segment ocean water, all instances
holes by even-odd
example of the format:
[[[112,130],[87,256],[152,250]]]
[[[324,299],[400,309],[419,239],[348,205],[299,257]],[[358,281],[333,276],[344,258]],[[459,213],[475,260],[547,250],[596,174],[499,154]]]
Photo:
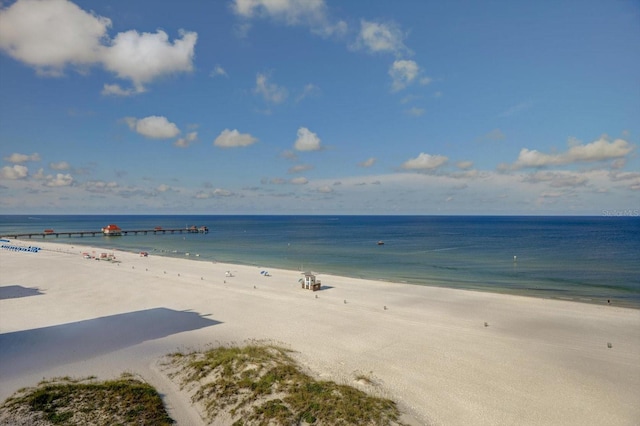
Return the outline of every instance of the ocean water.
[[[193,225],[209,227],[209,234],[130,235],[118,237],[48,237],[44,240],[68,244],[84,244],[129,251],[147,251],[152,255],[183,257],[203,261],[216,261],[295,270],[311,270],[320,274],[332,274],[421,285],[430,285],[550,298],[557,298],[602,304],[611,303],[640,309],[640,217],[551,217],[385,216],[44,216],[0,215],[0,234],[35,232],[52,229],[58,232],[79,231],[96,231],[112,222],[125,230],[163,228],[185,228]],[[33,246],[43,239],[39,236],[27,241]]]

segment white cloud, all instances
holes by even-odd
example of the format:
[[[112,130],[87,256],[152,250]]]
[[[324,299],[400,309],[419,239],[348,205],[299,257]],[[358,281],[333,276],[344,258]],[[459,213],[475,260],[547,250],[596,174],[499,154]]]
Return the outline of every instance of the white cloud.
[[[473,162],[471,161],[460,161],[455,165],[459,168],[463,170],[467,170],[473,167]]]
[[[404,41],[405,37],[398,25],[392,22],[388,23],[381,23],[368,21],[363,19],[361,22],[361,28],[353,48],[366,50],[370,53],[390,53],[398,55],[402,53],[410,53],[409,49],[405,46]]]
[[[137,119],[132,117],[127,117],[124,119],[132,131],[151,139],[166,139],[176,137],[180,132],[179,128],[173,123],[168,121],[167,117],[161,116],[150,116],[141,119]]]
[[[73,185],[74,181],[73,177],[69,174],[63,174],[59,173],[54,176],[47,176],[44,185],[50,187],[64,187]]]
[[[142,92],[133,88],[123,89],[120,85],[116,84],[104,84],[101,94],[105,96],[119,96],[124,97],[133,95]]]
[[[307,178],[303,177],[298,177],[291,179],[290,182],[295,185],[305,185],[309,182]]]
[[[178,147],[185,148],[189,146],[198,139],[198,133],[194,131],[195,132],[189,132],[184,138],[180,138],[173,144]]]
[[[212,71],[211,70],[210,76],[213,77],[223,76],[228,77],[228,75],[225,69],[219,65],[216,65]]]
[[[357,164],[360,166],[366,168],[373,166],[376,161],[376,158],[372,157],[371,157],[366,160]]]
[[[36,173],[32,175],[33,179],[38,180],[44,180],[46,177],[44,173],[44,169],[42,168],[40,168]]]
[[[432,155],[424,153],[420,153],[418,157],[408,160],[402,164],[402,168],[407,170],[426,171],[431,171],[436,169],[447,163],[448,159],[446,156],[438,155]]]
[[[256,86],[254,89],[254,93],[262,95],[266,102],[270,102],[276,104],[282,103],[288,96],[288,92],[286,88],[278,86],[273,83],[269,83],[267,74],[258,73],[256,77]]]
[[[17,180],[26,178],[28,175],[28,167],[21,165],[17,164],[13,166],[4,166],[0,171],[0,177],[7,180]]]
[[[299,151],[317,151],[323,148],[321,146],[321,141],[317,134],[312,132],[308,129],[304,127],[300,127],[297,132],[297,138],[294,145],[294,148]]]
[[[101,65],[121,78],[132,81],[135,89],[122,89],[119,85],[109,84],[104,86],[102,93],[106,95],[126,96],[144,91],[144,85],[161,76],[177,72],[191,71],[197,34],[181,30],[180,38],[171,43],[166,33],[160,30],[155,33],[139,33],[135,30],[119,33],[111,40],[106,32],[111,26],[111,20],[85,11],[68,0],[19,0],[11,6],[0,11],[0,48],[15,59],[35,68],[39,75],[60,76],[68,66],[84,74],[89,67]]]
[[[416,62],[412,60],[395,60],[391,66],[388,72],[392,79],[392,91],[396,92],[401,90],[412,84],[420,74],[421,72],[420,68]]]
[[[566,152],[557,154],[548,154],[542,153],[536,150],[530,150],[526,148],[522,148],[517,160],[512,167],[516,168],[539,167],[562,165],[581,162],[595,162],[612,159],[622,158],[632,152],[633,146],[623,139],[617,139],[611,142],[605,137],[600,138],[600,139],[588,144],[577,144],[572,140],[571,146]]]
[[[309,27],[312,32],[322,36],[341,35],[345,33],[347,29],[347,24],[343,21],[332,22],[329,18],[327,7],[324,0],[233,0],[231,7],[233,12],[237,15],[243,18],[248,19],[267,17],[277,21],[281,21],[290,26],[304,26]],[[246,24],[243,31],[246,34],[247,29]]]
[[[197,33],[180,30],[180,38],[171,43],[164,31],[159,30],[155,33],[139,33],[133,29],[116,35],[109,48],[105,50],[102,56],[102,61],[107,69],[117,74],[120,78],[131,80],[138,91],[142,91],[145,84],[161,76],[178,72],[187,72],[193,69],[194,50],[197,39]]]
[[[327,185],[325,185],[317,188],[317,192],[328,194],[326,193],[331,193],[334,191],[332,187]]]
[[[101,41],[106,35],[107,28],[111,26],[109,18],[99,17],[86,12],[70,1],[62,0],[41,1],[33,0],[20,0],[0,13],[0,47],[14,58],[36,68],[39,73],[47,75],[60,75],[68,64],[81,65],[89,65],[98,62],[103,48]]]
[[[232,130],[226,129],[220,133],[220,134],[214,141],[214,145],[222,148],[243,147],[251,145],[255,143],[258,139],[247,133],[243,134],[239,133],[236,129]]]
[[[61,161],[61,162],[54,163],[50,163],[49,166],[52,170],[59,170],[57,171],[69,170],[71,167],[69,163],[65,161]]]
[[[27,162],[31,162],[40,161],[40,157],[38,153],[34,153],[30,155],[22,154],[18,153],[14,153],[9,156],[4,158],[5,161],[16,164],[19,164]]]

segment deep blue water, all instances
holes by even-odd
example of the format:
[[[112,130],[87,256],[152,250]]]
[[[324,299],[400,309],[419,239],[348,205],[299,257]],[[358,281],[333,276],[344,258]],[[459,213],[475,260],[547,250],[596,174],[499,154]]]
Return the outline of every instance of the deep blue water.
[[[334,274],[424,285],[432,285],[553,298],[562,298],[594,303],[607,303],[608,299],[618,305],[640,308],[640,217],[538,217],[396,216],[72,216],[0,216],[0,235],[22,232],[41,232],[48,227],[58,231],[97,230],[113,222],[125,229],[182,228],[193,225],[207,225],[211,231],[207,234],[130,235],[119,237],[46,237],[48,241],[70,244],[86,244],[132,251],[144,250],[156,255],[187,257],[195,260],[228,262]],[[29,243],[36,244],[40,236]],[[381,239],[385,245],[376,244]]]

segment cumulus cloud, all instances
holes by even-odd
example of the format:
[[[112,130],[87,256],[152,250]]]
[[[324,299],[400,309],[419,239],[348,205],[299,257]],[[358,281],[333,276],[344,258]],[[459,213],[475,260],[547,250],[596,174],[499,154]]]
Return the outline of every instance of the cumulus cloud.
[[[139,33],[133,29],[119,34],[114,38],[109,48],[104,51],[102,58],[105,67],[116,74],[121,78],[131,80],[138,91],[144,91],[143,85],[162,75],[191,71],[193,67],[194,50],[197,39],[197,33],[179,30],[180,38],[171,43],[166,32],[159,30],[155,33]]]
[[[254,93],[262,96],[266,101],[274,104],[278,104],[283,102],[288,96],[288,92],[286,88],[278,86],[276,84],[268,82],[268,77],[266,74],[258,73],[256,77],[256,86],[254,89]]]
[[[83,10],[69,0],[20,0],[0,12],[0,48],[15,59],[35,68],[39,75],[60,76],[68,66],[85,73],[89,67],[101,65],[121,78],[132,82],[135,89],[123,89],[118,85],[105,85],[102,94],[124,96],[145,91],[144,85],[161,76],[178,72],[191,71],[197,37],[197,33],[180,30],[180,37],[172,43],[164,31],[159,30],[155,33],[139,33],[134,30],[119,33],[111,40],[106,32],[111,26],[111,20]]]
[[[19,164],[27,162],[33,162],[40,161],[40,157],[38,153],[34,153],[30,155],[22,154],[18,153],[14,153],[9,156],[4,158],[5,161],[16,164]]]
[[[47,176],[44,185],[50,187],[63,187],[70,186],[74,184],[74,178],[69,174],[63,174],[59,173],[54,176]]]
[[[314,33],[322,36],[341,35],[345,33],[347,29],[347,24],[343,21],[330,21],[328,10],[324,0],[234,0],[231,5],[232,11],[237,15],[245,19],[264,18],[269,18],[286,24],[292,26],[306,26]],[[245,24],[244,31],[246,34],[247,28]]]
[[[460,161],[455,165],[459,168],[463,170],[467,170],[473,167],[473,162],[471,161]]]
[[[132,131],[151,139],[166,139],[176,137],[180,132],[179,128],[173,123],[163,116],[151,116],[140,119],[132,117],[126,117],[124,120],[128,125]]]
[[[433,171],[447,163],[448,159],[446,156],[438,155],[432,155],[424,153],[420,153],[417,158],[410,159],[403,163],[401,167],[406,170],[425,171]]]
[[[305,185],[309,182],[307,178],[303,177],[298,177],[291,179],[290,182],[295,185]]]
[[[67,64],[82,65],[89,65],[100,61],[100,56],[104,47],[101,43],[111,22],[109,19],[86,12],[70,1],[62,0],[41,1],[37,0],[20,0],[0,13],[0,47],[15,59],[34,67],[42,75],[61,75]]]
[[[392,79],[392,91],[397,92],[404,89],[416,81],[423,85],[427,84],[432,80],[427,77],[418,78],[422,72],[420,68],[416,62],[412,60],[403,60],[394,61],[388,72]]]
[[[334,191],[333,188],[327,185],[325,185],[317,188],[317,192],[326,194],[331,193]]]
[[[294,148],[299,151],[317,151],[322,149],[321,145],[321,141],[317,134],[312,132],[308,128],[300,127],[297,132],[297,138],[294,144]]]
[[[26,178],[28,175],[28,167],[18,164],[12,166],[4,166],[0,171],[0,177],[7,180],[17,180]]]
[[[185,148],[189,146],[198,139],[198,133],[194,131],[195,132],[189,132],[184,138],[180,138],[173,144],[176,146],[181,148]]]
[[[356,49],[361,49],[371,53],[391,53],[397,55],[404,53],[410,53],[410,50],[405,46],[404,41],[405,36],[397,24],[392,22],[386,23],[382,23],[369,21],[362,19],[360,29],[356,42],[351,46]]]
[[[226,148],[241,147],[249,146],[253,144],[259,140],[248,133],[243,134],[234,128],[234,130],[224,129],[220,134],[214,141],[214,145],[222,148]]]
[[[56,170],[60,171],[69,170],[71,167],[69,163],[65,161],[61,161],[61,162],[50,163],[49,166],[52,170]]]
[[[521,149],[520,153],[516,162],[514,163],[513,168],[518,168],[541,167],[563,165],[581,162],[595,162],[625,157],[633,150],[633,146],[628,142],[622,139],[617,139],[613,141],[609,141],[605,136],[595,141],[587,144],[577,144],[573,143],[567,151],[563,153],[553,154],[547,154],[525,148]]]
[[[366,160],[357,164],[361,167],[367,168],[370,167],[374,165],[376,161],[376,158],[372,157],[371,157]]]

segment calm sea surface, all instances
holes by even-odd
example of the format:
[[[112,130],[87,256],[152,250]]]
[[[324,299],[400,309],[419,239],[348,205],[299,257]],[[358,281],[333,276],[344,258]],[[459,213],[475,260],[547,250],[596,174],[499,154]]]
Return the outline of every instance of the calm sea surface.
[[[602,304],[608,300],[617,305],[640,308],[640,217],[479,217],[387,216],[62,216],[30,216],[0,215],[0,235],[29,232],[43,232],[44,228],[59,231],[96,231],[113,222],[125,230],[163,228],[183,228],[193,225],[209,227],[209,234],[130,235],[119,237],[46,237],[45,241],[69,244],[83,244],[130,251],[147,251],[153,255],[180,257],[203,261],[215,261],[290,269],[423,285],[431,285],[551,298],[560,298]],[[28,244],[36,245],[43,238],[35,236]]]

